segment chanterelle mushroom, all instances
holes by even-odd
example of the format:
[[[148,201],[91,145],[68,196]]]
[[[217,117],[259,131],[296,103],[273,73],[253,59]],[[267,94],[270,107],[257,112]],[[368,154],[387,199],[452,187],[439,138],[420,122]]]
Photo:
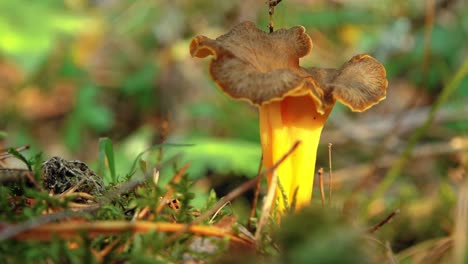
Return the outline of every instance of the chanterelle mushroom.
[[[385,98],[387,85],[385,68],[376,60],[368,55],[356,55],[339,69],[303,68],[299,65],[299,59],[309,53],[312,47],[312,42],[302,26],[278,30],[272,33],[267,33],[260,30],[251,22],[243,22],[234,27],[231,31],[214,40],[203,36],[194,37],[190,45],[191,56],[203,58],[209,55],[214,56],[210,66],[210,72],[214,80],[227,95],[233,98],[247,101],[259,108],[260,122],[260,131],[264,166],[269,167],[284,155],[298,139],[301,143],[294,153],[285,160],[277,169],[278,177],[290,205],[295,198],[297,209],[309,204],[311,199],[317,149],[322,128],[337,99],[353,111],[364,111]],[[280,199],[278,211],[283,212],[285,207],[282,195],[276,195]],[[269,183],[272,175],[267,177]]]

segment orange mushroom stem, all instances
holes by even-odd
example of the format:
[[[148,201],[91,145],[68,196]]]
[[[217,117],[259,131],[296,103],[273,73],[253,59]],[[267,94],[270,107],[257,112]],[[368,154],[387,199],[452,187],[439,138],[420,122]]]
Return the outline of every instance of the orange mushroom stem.
[[[222,91],[232,98],[246,101],[259,108],[261,141],[263,153],[263,162],[266,167],[270,167],[283,156],[296,141],[301,141],[301,145],[277,169],[280,184],[284,190],[285,198],[277,189],[278,209],[281,215],[287,206],[296,205],[295,209],[299,209],[310,203],[314,178],[316,155],[322,129],[334,105],[337,100],[357,112],[364,111],[385,98],[387,85],[385,69],[378,61],[368,55],[357,55],[339,69],[303,68],[299,65],[299,59],[309,53],[312,47],[312,42],[302,26],[279,30],[272,33],[267,33],[260,30],[251,22],[243,22],[215,40],[202,36],[195,37],[190,44],[191,56],[202,58],[211,55],[215,56],[210,65],[210,73]],[[271,175],[267,177],[269,183]]]
[[[310,203],[314,178],[316,154],[322,129],[329,113],[319,114],[316,109],[314,100],[309,96],[305,96],[291,97],[287,97],[280,101],[269,103],[261,106],[259,110],[260,116],[260,131],[263,154],[263,163],[266,168],[270,167],[297,141],[302,142],[295,151],[279,166],[277,170],[279,181],[286,197],[279,195],[278,211],[282,212],[286,207],[285,197],[289,206],[295,201],[296,208],[300,208]],[[272,175],[268,175],[268,183]]]

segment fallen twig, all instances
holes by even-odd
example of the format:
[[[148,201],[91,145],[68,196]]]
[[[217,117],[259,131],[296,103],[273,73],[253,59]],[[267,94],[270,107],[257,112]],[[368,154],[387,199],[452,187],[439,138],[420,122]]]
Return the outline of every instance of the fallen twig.
[[[14,156],[10,153],[6,151],[8,151],[8,149],[0,149],[0,160],[3,160]],[[15,151],[20,152],[26,150],[27,150],[31,147],[28,145],[24,145],[26,146],[22,146],[14,149],[17,150]]]
[[[271,34],[274,30],[274,21],[273,23],[274,8],[283,0],[268,0],[268,4],[269,20],[269,31]]]
[[[384,225],[390,221],[395,216],[400,213],[400,210],[398,209],[394,211],[383,220],[377,224],[370,228],[368,230],[369,233],[373,233],[379,229]]]
[[[252,245],[252,241],[247,239],[238,237],[234,234],[224,228],[220,228],[213,226],[192,225],[187,228],[187,225],[178,223],[157,222],[139,221],[132,222],[124,221],[96,221],[92,222],[77,223],[75,222],[50,223],[17,233],[13,237],[21,240],[26,239],[30,239],[42,241],[49,241],[55,237],[59,237],[63,239],[68,239],[78,237],[85,232],[92,238],[101,235],[111,235],[120,234],[126,232],[139,233],[143,233],[151,231],[166,232],[172,233],[175,232],[188,232],[199,235],[222,237],[228,237],[231,241],[248,246]],[[7,230],[13,227],[7,226]]]
[[[325,204],[325,195],[324,191],[323,176],[323,168],[320,168],[318,171],[319,180],[320,194],[321,198],[322,208],[324,208]]]
[[[79,211],[74,211],[70,210],[39,216],[35,218],[26,221],[19,224],[13,225],[0,226],[0,241],[8,239],[17,235],[21,233],[26,232],[31,229],[37,228],[43,225],[53,221],[62,220],[67,218],[82,217],[98,208],[87,208]]]
[[[94,255],[97,261],[95,262],[100,263],[102,263],[105,257],[121,243],[121,239],[116,239],[113,241],[105,247],[105,248],[98,252],[95,252],[95,255]]]

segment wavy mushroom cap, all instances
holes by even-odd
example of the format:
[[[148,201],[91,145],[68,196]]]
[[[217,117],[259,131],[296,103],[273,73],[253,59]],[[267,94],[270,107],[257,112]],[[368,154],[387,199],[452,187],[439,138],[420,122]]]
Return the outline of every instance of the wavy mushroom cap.
[[[300,96],[309,94],[316,102],[315,106],[320,114],[332,107],[337,99],[346,105],[354,111],[363,111],[385,98],[387,84],[384,67],[375,59],[368,55],[359,55],[354,57],[340,69],[325,69],[317,68],[305,69],[299,66],[299,59],[309,53],[312,47],[312,40],[305,32],[304,27],[298,26],[288,29],[281,29],[271,33],[267,33],[259,29],[251,22],[244,22],[237,25],[230,31],[214,40],[203,36],[198,36],[193,39],[190,45],[190,52],[192,56],[202,58],[211,55],[215,56],[210,65],[210,73],[217,84],[226,94],[233,98],[247,101],[254,105],[259,106],[274,101],[282,100],[285,96]]]

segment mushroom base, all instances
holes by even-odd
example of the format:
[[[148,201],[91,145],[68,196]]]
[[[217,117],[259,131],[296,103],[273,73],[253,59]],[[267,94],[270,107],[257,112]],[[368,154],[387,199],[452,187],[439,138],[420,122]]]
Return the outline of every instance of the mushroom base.
[[[279,184],[283,189],[285,198],[282,196],[280,187],[276,190],[276,194],[278,201],[278,212],[282,215],[287,207],[297,210],[309,204],[311,200],[315,170],[316,155],[322,129],[330,111],[322,115],[317,113],[315,103],[312,97],[308,96],[287,97],[280,101],[271,102],[263,105],[259,108],[260,128],[260,132],[263,155],[263,164],[266,168],[270,167],[286,153],[297,140],[301,142],[298,147],[277,169]],[[270,185],[272,174],[267,175],[268,186]],[[296,208],[291,208],[293,204]]]

